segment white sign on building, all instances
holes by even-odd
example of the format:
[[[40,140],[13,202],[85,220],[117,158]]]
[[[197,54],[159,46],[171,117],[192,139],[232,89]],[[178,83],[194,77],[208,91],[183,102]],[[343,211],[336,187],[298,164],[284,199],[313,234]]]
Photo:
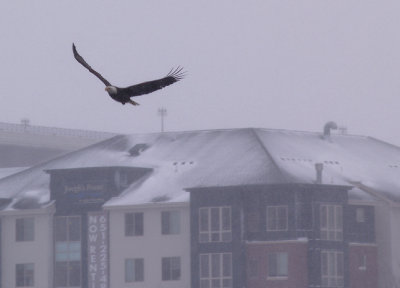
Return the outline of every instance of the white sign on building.
[[[109,288],[109,269],[108,265],[109,261],[108,236],[108,213],[101,211],[103,212],[92,212],[88,213],[88,288]]]

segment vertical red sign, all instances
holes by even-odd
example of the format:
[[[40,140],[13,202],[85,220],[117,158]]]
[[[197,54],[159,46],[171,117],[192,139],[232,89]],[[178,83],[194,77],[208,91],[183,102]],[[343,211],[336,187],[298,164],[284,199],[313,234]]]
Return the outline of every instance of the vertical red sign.
[[[88,215],[88,281],[88,288],[109,288],[109,269],[108,265],[109,261],[108,248],[108,214],[103,211],[99,212],[89,212]]]

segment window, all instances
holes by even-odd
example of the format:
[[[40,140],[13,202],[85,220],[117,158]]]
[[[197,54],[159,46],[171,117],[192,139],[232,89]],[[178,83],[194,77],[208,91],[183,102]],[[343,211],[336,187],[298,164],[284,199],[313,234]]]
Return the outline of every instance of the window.
[[[364,271],[367,269],[367,255],[363,254],[361,255],[359,255],[359,256],[358,263],[359,261],[358,269]]]
[[[180,232],[180,211],[163,211],[161,214],[161,231],[163,235],[175,234],[179,234]]]
[[[231,207],[205,207],[199,209],[199,232],[200,242],[230,242],[232,238],[231,225]]]
[[[329,240],[340,241],[343,237],[343,233],[342,206],[336,205],[321,205],[320,213],[320,225],[321,239],[325,240]]]
[[[343,278],[343,253],[337,251],[323,250],[321,253],[321,262],[322,284],[323,287],[343,287],[344,283]]]
[[[127,283],[144,281],[144,259],[140,258],[136,259],[125,259],[125,282]]]
[[[364,208],[357,208],[356,211],[356,221],[359,223],[364,223],[365,221],[365,212]]]
[[[176,280],[180,280],[181,274],[181,264],[180,257],[164,257],[166,258],[162,258],[162,279],[163,281]]]
[[[34,265],[33,263],[30,263],[26,264],[16,264],[16,286],[19,287],[33,287],[34,285]]]
[[[34,218],[18,218],[20,219],[16,219],[16,241],[33,241],[34,239]]]
[[[214,253],[212,254],[200,254],[200,288],[232,288],[232,253]]]
[[[287,206],[270,206],[268,207],[267,208],[267,231],[286,231],[288,228],[288,210]]]
[[[55,249],[54,255],[55,259],[55,287],[81,287],[81,220],[80,216],[60,216],[55,218]]]
[[[143,213],[139,212],[141,213],[126,213],[125,216],[125,236],[142,236],[144,231],[143,217]]]
[[[268,277],[287,277],[288,275],[288,253],[286,252],[279,252],[275,253],[272,253],[268,254]]]

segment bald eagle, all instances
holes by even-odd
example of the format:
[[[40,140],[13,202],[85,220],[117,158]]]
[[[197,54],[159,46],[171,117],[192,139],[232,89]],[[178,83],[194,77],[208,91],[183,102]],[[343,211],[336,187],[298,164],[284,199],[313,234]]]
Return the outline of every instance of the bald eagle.
[[[133,105],[138,105],[140,104],[130,99],[132,97],[150,93],[163,88],[176,82],[180,80],[185,76],[185,72],[183,72],[183,68],[178,66],[179,67],[175,69],[171,69],[169,73],[163,78],[155,80],[145,82],[123,88],[117,87],[113,85],[108,81],[99,73],[92,68],[83,58],[77,51],[75,46],[73,43],[73,53],[76,60],[98,78],[106,85],[105,89],[108,93],[111,98],[118,102],[123,103],[121,104],[129,103]]]

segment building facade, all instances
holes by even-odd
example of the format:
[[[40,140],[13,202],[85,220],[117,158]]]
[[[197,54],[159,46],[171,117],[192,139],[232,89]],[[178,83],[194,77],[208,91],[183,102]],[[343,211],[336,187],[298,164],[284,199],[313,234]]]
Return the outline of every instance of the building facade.
[[[398,254],[396,240],[400,234],[396,224],[398,219],[396,173],[384,164],[400,156],[400,149],[370,138],[347,135],[332,135],[327,139],[316,133],[254,129],[181,132],[118,136],[17,173],[0,181],[0,287],[75,288],[153,287],[201,288],[316,287],[396,287]],[[364,157],[368,151],[375,156],[370,163]],[[375,173],[377,169],[388,169],[387,173]],[[375,186],[367,185],[371,178]]]
[[[349,206],[347,194],[350,187],[329,185],[273,185],[250,187],[231,187],[224,189],[191,189],[192,265],[192,287],[309,287],[377,287],[377,259],[373,223],[374,215],[372,206]],[[216,270],[221,272],[212,274]],[[369,286],[364,286],[367,281]]]

